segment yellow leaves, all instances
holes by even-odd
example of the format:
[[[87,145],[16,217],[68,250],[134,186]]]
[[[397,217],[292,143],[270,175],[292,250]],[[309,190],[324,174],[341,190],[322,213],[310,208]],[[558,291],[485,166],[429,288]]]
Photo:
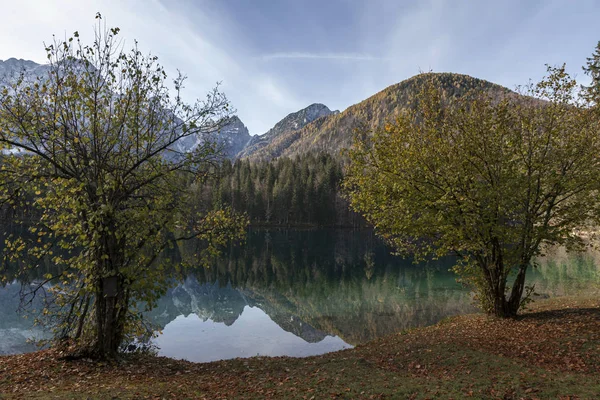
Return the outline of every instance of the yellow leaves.
[[[450,251],[489,253],[485,245],[493,238],[503,242],[506,260],[519,259],[515,252],[525,225],[531,228],[527,235],[543,241],[563,240],[565,230],[554,221],[573,226],[586,222],[583,218],[597,201],[592,194],[600,180],[600,149],[596,143],[598,134],[573,106],[560,105],[565,93],[575,87],[564,75],[564,70],[549,81],[553,84],[544,85],[546,97],[557,101],[544,105],[516,97],[498,102],[485,98],[462,98],[445,107],[440,100],[445,97],[435,85],[426,86],[418,97],[419,106],[409,118],[398,118],[396,124],[388,124],[374,133],[371,143],[367,140],[358,141],[349,152],[351,161],[344,185],[353,207],[389,237],[429,239],[432,245],[419,245],[416,250],[424,253]],[[530,213],[535,206],[539,210],[552,210],[552,221],[539,218],[546,213]],[[557,206],[550,198],[568,198],[568,206]],[[398,246],[410,246],[410,240],[394,240]],[[531,225],[547,227],[532,231]],[[586,160],[584,168],[577,169],[582,160]],[[576,186],[580,192],[571,191]]]
[[[144,268],[162,248],[172,225],[174,209],[180,210],[188,193],[179,176],[181,170],[196,169],[198,163],[212,158],[214,154],[208,151],[195,159],[188,158],[180,164],[165,160],[162,153],[152,151],[162,145],[164,137],[159,137],[156,132],[178,135],[176,119],[166,121],[155,118],[156,114],[175,109],[164,91],[162,69],[156,69],[155,58],[142,56],[139,52],[122,53],[117,43],[109,43],[119,29],[97,34],[105,38],[78,50],[70,37],[65,40],[67,47],[51,45],[47,47],[48,55],[53,62],[50,66],[50,79],[29,84],[24,81],[12,88],[7,108],[0,115],[3,135],[13,135],[12,139],[45,149],[43,154],[3,158],[1,179],[9,175],[24,186],[28,199],[24,199],[38,217],[29,231],[32,235],[25,240],[13,240],[5,248],[16,256],[36,255],[77,274],[63,278],[64,290],[80,279],[92,286],[100,264],[112,261],[133,280],[131,271]],[[243,234],[245,221],[227,214],[210,215],[196,227],[216,247],[231,237],[240,238]],[[202,126],[203,116],[223,114],[224,106],[209,106],[197,108],[183,106],[186,121],[199,121],[186,124],[186,129],[193,130]],[[147,274],[135,288],[132,298],[150,296],[164,281],[163,272],[158,269]],[[71,61],[75,56],[79,61],[76,69],[60,61]],[[227,104],[217,91],[208,98]],[[140,123],[147,124],[154,120],[161,120],[152,125],[140,130]],[[95,62],[106,63],[101,67],[89,68]],[[100,79],[89,79],[97,73],[101,74]],[[124,79],[131,81],[117,82],[114,76]],[[129,106],[135,103],[142,106],[138,109]],[[99,125],[97,130],[87,128]]]

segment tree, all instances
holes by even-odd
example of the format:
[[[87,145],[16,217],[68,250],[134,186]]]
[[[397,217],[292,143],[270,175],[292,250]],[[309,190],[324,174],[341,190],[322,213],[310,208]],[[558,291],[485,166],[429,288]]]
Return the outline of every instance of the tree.
[[[594,101],[597,105],[600,98],[600,40],[596,47],[594,52],[591,57],[587,58],[586,66],[583,67],[585,74],[589,76],[592,80],[590,86],[583,86],[584,95],[587,96],[588,100]]]
[[[45,260],[51,260],[62,271],[36,284],[32,294],[50,289],[52,301],[44,312],[58,337],[73,339],[90,357],[112,357],[122,342],[143,333],[138,304],[145,304],[149,309],[166,289],[165,268],[170,264],[163,251],[183,240],[201,238],[205,244],[201,262],[227,240],[242,236],[245,219],[225,211],[197,214],[188,196],[190,177],[201,181],[218,156],[212,135],[229,115],[227,99],[216,87],[203,100],[189,106],[181,99],[184,77],[176,77],[172,92],[165,84],[167,75],[154,56],[145,56],[135,47],[127,53],[117,42],[118,28],[102,29],[100,14],[93,45],[83,45],[77,33],[63,42],[56,42],[46,47],[49,63],[49,73],[36,79],[23,75],[12,85],[3,89],[0,98],[0,150],[12,150],[2,159],[0,200],[12,204],[21,201],[35,207],[36,221],[32,221],[28,231],[36,240],[14,235],[7,240],[7,252],[14,261],[20,260],[26,268],[36,268]],[[199,136],[206,138],[191,154],[178,150],[179,142]]]
[[[468,93],[457,99],[445,97],[441,88],[435,86],[435,74],[425,74],[416,107],[402,113],[395,123],[376,131],[372,137],[360,131],[350,152],[350,163],[344,187],[353,208],[364,215],[380,234],[400,251],[412,253],[419,258],[455,254],[460,260],[455,268],[466,281],[474,285],[482,307],[487,312],[502,317],[515,316],[526,298],[525,277],[534,257],[540,254],[543,245],[564,244],[571,245],[582,244],[574,231],[595,220],[600,166],[600,138],[598,124],[591,109],[573,94],[576,84],[562,68],[549,68],[549,75],[538,84],[525,87],[520,93],[492,96],[481,93]],[[511,288],[508,282],[509,275],[514,278]]]

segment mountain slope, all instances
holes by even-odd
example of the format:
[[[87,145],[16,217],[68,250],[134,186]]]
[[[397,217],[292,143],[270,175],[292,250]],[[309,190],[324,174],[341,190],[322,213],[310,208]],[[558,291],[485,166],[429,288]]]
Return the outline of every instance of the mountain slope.
[[[210,140],[215,140],[222,151],[225,157],[232,158],[238,153],[247,145],[251,138],[248,130],[237,116],[232,116],[218,132],[210,134]],[[4,86],[9,85],[17,79],[23,72],[26,78],[33,79],[48,74],[50,67],[47,65],[41,65],[32,61],[13,58],[4,61],[0,60],[0,88]],[[184,137],[175,144],[174,149],[178,152],[185,153],[191,151],[199,145],[205,138],[196,136]]]
[[[327,106],[318,103],[314,103],[303,109],[288,115],[276,124],[276,125],[263,135],[254,136],[248,144],[237,156],[241,158],[248,157],[261,152],[265,148],[269,148],[274,143],[278,142],[279,138],[293,132],[298,131],[314,121],[333,114],[338,113],[338,111],[332,112]]]
[[[282,156],[289,157],[308,152],[323,151],[338,155],[342,149],[350,148],[355,129],[363,126],[373,129],[381,126],[385,123],[394,121],[401,111],[414,104],[416,95],[427,79],[432,78],[436,86],[442,89],[445,97],[449,99],[463,95],[470,90],[479,91],[488,91],[494,93],[511,93],[508,89],[490,82],[465,75],[448,73],[427,73],[418,75],[387,88],[363,101],[348,108],[340,113],[333,113],[316,120],[300,129],[285,131],[260,148],[246,149],[243,156],[253,160],[266,160]]]
[[[41,65],[29,60],[11,58],[4,61],[0,60],[0,86],[1,86],[7,83],[12,79],[17,79],[22,72],[28,75],[39,76],[47,72],[50,68],[46,65]]]

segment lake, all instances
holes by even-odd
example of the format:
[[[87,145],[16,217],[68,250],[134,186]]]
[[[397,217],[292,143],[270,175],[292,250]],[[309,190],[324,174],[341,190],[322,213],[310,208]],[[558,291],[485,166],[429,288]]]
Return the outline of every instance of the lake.
[[[172,286],[147,317],[161,332],[153,341],[159,355],[199,362],[260,355],[273,356],[309,356],[348,348],[370,340],[409,328],[434,324],[445,317],[476,311],[469,292],[456,281],[456,276],[448,270],[453,264],[452,257],[416,265],[411,260],[398,257],[370,231],[325,230],[250,230],[245,244],[228,247],[211,267],[191,270],[184,281],[173,279]],[[568,295],[598,290],[600,286],[600,255],[596,252],[569,254],[558,248],[538,260],[538,267],[529,273],[528,284],[535,284],[536,292],[543,297]],[[17,313],[20,284],[14,283],[0,289],[0,355],[36,350],[28,340],[42,337],[44,333]]]

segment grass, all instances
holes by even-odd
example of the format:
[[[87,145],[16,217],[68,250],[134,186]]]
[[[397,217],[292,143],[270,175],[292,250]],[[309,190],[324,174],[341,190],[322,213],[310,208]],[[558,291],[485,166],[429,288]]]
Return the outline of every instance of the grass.
[[[0,357],[0,398],[35,399],[111,399],[150,398],[199,399],[250,398],[317,399],[330,398],[353,399],[405,398],[414,399],[587,399],[600,398],[600,298],[563,298],[544,300],[517,320],[500,320],[480,315],[469,315],[452,318],[434,326],[406,331],[346,350],[309,358],[259,357],[198,364],[150,356],[127,357],[115,363],[101,364],[89,361],[59,361],[60,352],[56,349],[21,355]]]

